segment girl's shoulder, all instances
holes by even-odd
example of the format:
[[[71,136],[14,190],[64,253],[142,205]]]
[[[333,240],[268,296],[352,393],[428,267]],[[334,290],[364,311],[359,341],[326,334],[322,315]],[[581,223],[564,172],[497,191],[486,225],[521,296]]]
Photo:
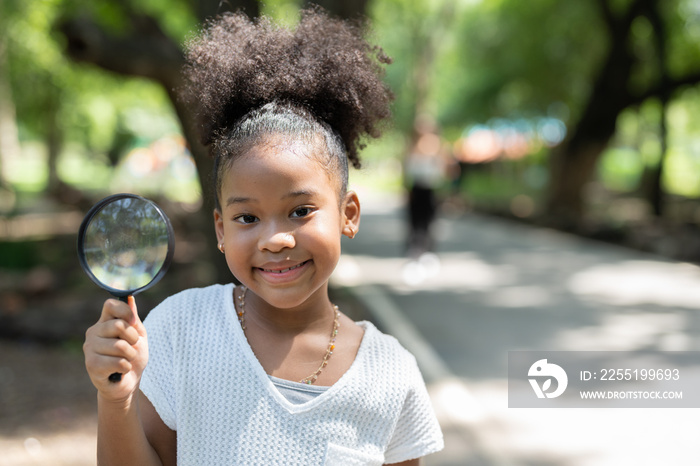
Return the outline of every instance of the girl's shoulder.
[[[363,329],[365,333],[364,340],[369,344],[378,348],[380,348],[386,351],[392,351],[412,357],[411,353],[402,346],[398,339],[391,335],[384,333],[373,323],[369,321],[356,321],[355,324]]]
[[[413,354],[403,347],[401,343],[393,336],[384,333],[377,328],[372,322],[366,321],[360,321],[355,324],[364,329],[365,334],[360,349],[365,352],[365,357],[376,367],[380,370],[388,373],[397,371],[402,372],[408,371],[410,373],[418,371],[416,359]]]
[[[214,314],[216,310],[225,311],[227,303],[232,303],[233,284],[216,284],[201,288],[192,288],[181,291],[168,297],[150,311],[144,322],[166,319],[171,322],[187,319],[191,319],[197,316]],[[226,296],[232,297],[227,301]]]

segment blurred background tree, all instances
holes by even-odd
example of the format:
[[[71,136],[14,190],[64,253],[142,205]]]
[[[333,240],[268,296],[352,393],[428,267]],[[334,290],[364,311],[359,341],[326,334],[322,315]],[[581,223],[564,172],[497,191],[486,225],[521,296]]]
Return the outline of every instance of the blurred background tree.
[[[543,211],[559,225],[577,228],[586,215],[586,187],[598,178],[599,161],[623,138],[619,119],[623,113],[654,132],[655,145],[644,144],[644,153],[639,153],[645,185],[639,187],[657,216],[663,214],[662,185],[677,192],[691,189],[663,176],[663,163],[669,150],[678,150],[677,141],[667,141],[668,108],[675,103],[677,112],[689,111],[692,106],[688,98],[700,77],[697,2],[637,0],[631,1],[598,0],[572,3],[552,0],[528,4],[508,0],[499,2],[481,2],[472,7],[469,14],[459,14],[451,42],[444,44],[444,58],[435,71],[439,77],[434,94],[443,124],[459,129],[469,124],[504,119],[527,126],[516,131],[531,132],[526,118],[551,117],[566,123],[566,138],[561,145],[547,149],[545,155],[551,159],[548,188],[543,194]],[[685,156],[697,163],[697,151],[689,150]],[[695,178],[692,190],[697,196],[700,179]],[[502,121],[495,126],[502,126],[508,122]]]

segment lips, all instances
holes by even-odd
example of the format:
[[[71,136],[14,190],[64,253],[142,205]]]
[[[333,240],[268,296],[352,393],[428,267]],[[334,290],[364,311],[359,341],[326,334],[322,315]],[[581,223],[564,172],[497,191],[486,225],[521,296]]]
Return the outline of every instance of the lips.
[[[261,267],[256,268],[258,275],[268,283],[278,285],[289,284],[294,282],[306,273],[313,261],[309,259],[302,262],[296,263],[292,261],[270,262],[261,264]]]
[[[276,274],[282,274],[301,267],[305,265],[308,261],[308,260],[294,266],[282,269],[271,269],[261,268],[264,272]]]

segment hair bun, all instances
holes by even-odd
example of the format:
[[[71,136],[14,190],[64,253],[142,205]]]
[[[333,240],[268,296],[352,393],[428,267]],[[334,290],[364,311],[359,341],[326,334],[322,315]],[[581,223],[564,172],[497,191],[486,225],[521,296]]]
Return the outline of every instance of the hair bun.
[[[363,26],[330,17],[318,7],[302,11],[301,20],[296,29],[290,30],[274,25],[266,16],[252,21],[244,13],[226,14],[208,22],[200,34],[186,44],[185,87],[181,90],[185,101],[196,107],[203,144],[209,145],[220,137],[240,118],[251,110],[272,101],[286,101],[306,108],[337,131],[345,144],[350,160],[358,167],[357,151],[363,147],[360,140],[363,136],[379,137],[380,123],[391,117],[390,106],[392,93],[382,80],[384,72],[382,65],[392,62],[380,48],[369,45],[362,37]]]

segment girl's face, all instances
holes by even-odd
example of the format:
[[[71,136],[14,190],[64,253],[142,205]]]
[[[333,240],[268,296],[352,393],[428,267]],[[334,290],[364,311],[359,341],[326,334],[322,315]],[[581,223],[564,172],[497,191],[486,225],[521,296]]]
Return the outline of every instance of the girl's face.
[[[305,154],[301,145],[281,144],[277,145],[257,146],[236,160],[224,175],[219,199],[222,210],[214,213],[218,241],[224,245],[227,263],[234,276],[270,305],[279,308],[292,308],[303,304],[312,296],[327,300],[327,282],[339,259],[341,235],[353,236],[359,225],[359,202],[355,193],[349,192],[341,202],[339,198],[339,181],[325,170],[314,155]]]

